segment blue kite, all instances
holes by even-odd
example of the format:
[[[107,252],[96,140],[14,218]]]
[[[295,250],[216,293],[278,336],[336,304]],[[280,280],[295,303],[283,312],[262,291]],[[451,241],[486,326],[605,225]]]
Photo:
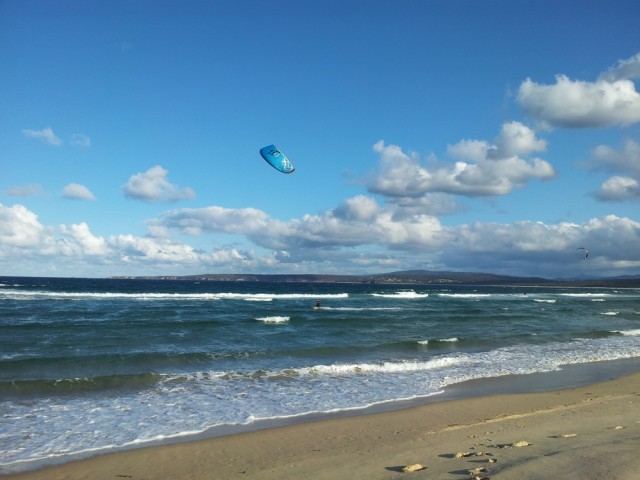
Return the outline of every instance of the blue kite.
[[[279,171],[283,173],[289,174],[294,172],[295,168],[293,165],[283,152],[282,152],[274,145],[269,145],[260,149],[260,153],[264,160],[268,162],[272,167]]]

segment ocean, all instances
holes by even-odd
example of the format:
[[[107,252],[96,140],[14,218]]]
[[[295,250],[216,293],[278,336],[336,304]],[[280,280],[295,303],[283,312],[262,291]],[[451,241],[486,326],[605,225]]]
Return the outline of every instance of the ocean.
[[[87,279],[0,277],[0,473],[20,471],[109,451],[224,432],[239,426],[250,428],[264,421],[293,420],[309,414],[352,412],[373,406],[440,395],[445,387],[468,380],[558,370],[563,366],[640,357],[640,289],[343,284]],[[313,309],[318,299],[322,308]]]

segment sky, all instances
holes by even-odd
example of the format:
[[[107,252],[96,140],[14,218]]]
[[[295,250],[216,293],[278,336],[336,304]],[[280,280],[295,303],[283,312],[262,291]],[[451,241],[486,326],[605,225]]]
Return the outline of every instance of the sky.
[[[412,269],[479,272],[551,278],[595,278],[640,274],[640,3],[635,0],[328,0],[218,1],[119,0],[0,0],[0,275],[96,277],[225,273],[370,274]],[[276,144],[297,168],[287,176],[270,167],[258,154],[260,147]]]

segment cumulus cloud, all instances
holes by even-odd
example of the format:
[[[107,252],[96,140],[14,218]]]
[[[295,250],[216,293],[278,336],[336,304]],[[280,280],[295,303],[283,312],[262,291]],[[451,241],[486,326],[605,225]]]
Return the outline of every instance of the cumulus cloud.
[[[42,186],[39,184],[33,183],[35,184],[31,184],[19,186],[13,186],[7,189],[7,193],[9,196],[16,197],[23,197],[36,196],[42,194],[43,190]]]
[[[516,188],[522,187],[532,179],[549,179],[555,177],[555,171],[549,163],[537,157],[527,158],[531,153],[546,150],[546,141],[538,139],[530,128],[518,122],[505,123],[494,144],[479,140],[464,140],[448,147],[448,153],[456,162],[452,165],[429,167],[421,165],[418,158],[406,154],[397,145],[385,145],[382,140],[374,145],[374,150],[380,155],[381,169],[378,176],[367,185],[370,192],[392,197],[418,198],[433,192],[469,196],[487,196],[504,195]]]
[[[638,53],[628,59],[619,60],[617,65],[611,68],[602,74],[600,75],[600,79],[612,82],[623,79],[640,78],[640,53]]]
[[[59,137],[58,138],[50,127],[47,127],[41,130],[36,130],[26,129],[22,130],[23,135],[27,137],[36,139],[41,141],[50,145],[60,146],[64,143],[62,141]]]
[[[611,171],[628,173],[640,179],[640,143],[632,139],[627,139],[623,144],[622,150],[618,150],[606,145],[600,145],[595,148],[592,153],[592,158],[591,167],[596,169],[601,168]]]
[[[166,227],[180,230],[189,235],[200,235],[203,231],[228,233],[232,234],[239,233],[247,234],[264,229],[267,224],[275,222],[264,212],[254,208],[230,209],[217,206],[200,208],[172,210],[163,215],[161,224]]]
[[[93,194],[86,186],[76,183],[70,183],[64,187],[62,194],[63,198],[75,200],[96,200]]]
[[[168,171],[160,166],[154,166],[147,171],[133,175],[126,184],[122,187],[126,196],[132,198],[150,202],[173,202],[188,199],[194,199],[195,193],[189,188],[180,188],[167,180]]]
[[[640,201],[640,183],[635,179],[630,177],[614,176],[605,181],[595,195],[599,199],[605,201],[623,201],[627,200]]]
[[[550,85],[540,84],[528,78],[520,85],[517,99],[524,110],[544,123],[554,127],[578,128],[599,127],[606,127],[619,124],[632,124],[640,121],[640,94],[636,90],[635,85],[631,79],[640,76],[640,53],[628,59],[619,61],[618,65],[605,72],[594,82],[571,80],[567,75],[557,75],[555,83]]]
[[[36,214],[32,212],[22,205],[16,205],[9,207],[0,204],[0,246],[5,247],[31,247],[38,244],[38,240],[45,229],[40,223]]]
[[[373,221],[380,212],[381,209],[374,199],[362,195],[361,195],[348,199],[335,209],[333,213],[338,218],[342,218],[346,220],[355,220],[367,222]]]
[[[109,254],[110,250],[106,240],[102,237],[97,236],[92,233],[86,223],[82,223],[69,226],[61,225],[60,232],[64,240],[64,247],[71,247],[71,251],[62,247],[67,255],[75,253],[74,249],[77,249],[78,253],[83,256],[96,256],[103,257]]]
[[[618,150],[606,145],[599,145],[592,152],[592,159],[588,166],[592,169],[601,169],[620,174],[607,179],[595,193],[595,197],[603,201],[640,201],[640,143],[628,138],[624,143],[622,149]]]

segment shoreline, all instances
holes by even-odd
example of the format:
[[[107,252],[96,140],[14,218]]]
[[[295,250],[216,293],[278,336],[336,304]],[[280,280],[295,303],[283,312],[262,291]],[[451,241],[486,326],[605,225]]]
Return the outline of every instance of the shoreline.
[[[599,399],[612,392],[624,392],[626,400],[640,404],[640,358],[564,366],[558,371],[470,380],[444,388],[443,393],[427,397],[383,403],[361,409],[327,413],[318,413],[290,418],[259,421],[253,424],[215,428],[192,436],[160,440],[98,453],[67,457],[60,463],[48,460],[33,469],[16,473],[0,474],[1,478],[29,480],[68,478],[150,478],[172,478],[160,470],[154,475],[124,473],[101,476],[102,472],[114,468],[126,459],[141,468],[155,469],[165,456],[178,452],[201,452],[214,469],[222,469],[224,465],[247,462],[262,472],[254,478],[323,478],[319,472],[309,472],[304,476],[292,471],[290,477],[276,466],[290,456],[289,451],[298,451],[301,443],[309,447],[301,464],[316,464],[319,460],[314,452],[330,451],[334,455],[342,455],[343,447],[326,444],[326,437],[342,438],[353,436],[348,433],[356,427],[362,438],[353,437],[352,441],[363,449],[390,435],[383,426],[394,431],[394,425],[420,423],[435,416],[450,418],[452,423],[475,425],[473,418],[493,419],[492,423],[500,423],[514,415],[523,419],[528,410],[544,414],[548,409],[574,402],[577,410],[580,405],[575,399],[597,389]],[[194,472],[189,462],[182,462],[181,470],[173,472],[173,478],[211,478]],[[429,419],[430,428],[434,435],[449,436],[450,428]],[[219,478],[250,478],[248,469],[239,468],[235,474],[230,470]],[[636,435],[640,435],[640,413],[626,426]],[[215,455],[216,450],[228,451],[234,444],[238,449],[238,455],[224,458]],[[274,466],[279,473],[277,477],[268,477],[261,464]],[[395,478],[393,468],[386,473],[370,473],[377,478]],[[256,441],[261,447],[260,452],[276,448],[264,457],[247,451],[257,449]],[[313,442],[306,437],[325,432],[313,441],[325,446],[320,449],[311,448]],[[391,446],[384,447],[392,450],[400,437],[391,437]],[[409,428],[418,439],[425,435]],[[327,474],[326,478],[341,478],[339,472],[332,476]],[[371,430],[362,428],[362,424],[374,426]],[[627,415],[633,415],[633,409],[627,408]],[[172,464],[163,468],[175,468]],[[536,478],[526,475],[522,478]]]

